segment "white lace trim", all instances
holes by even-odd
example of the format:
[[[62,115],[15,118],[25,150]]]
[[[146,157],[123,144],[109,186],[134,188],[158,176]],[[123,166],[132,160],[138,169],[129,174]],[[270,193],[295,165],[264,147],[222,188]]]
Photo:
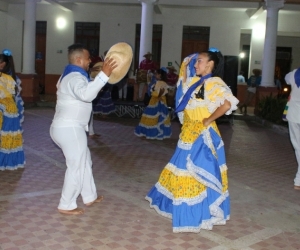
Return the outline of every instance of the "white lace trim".
[[[190,150],[191,149],[193,144],[183,142],[181,139],[179,139],[177,144],[178,148],[185,150]]]
[[[6,111],[6,107],[4,105],[0,104],[0,106],[3,112],[3,115],[11,118],[14,118],[19,116],[19,113],[12,114],[7,112]]]
[[[186,166],[190,173],[197,181],[210,188],[221,194],[223,193],[222,190],[222,185],[218,179],[214,176],[203,169],[194,165],[190,158],[190,156],[189,154],[187,160],[187,164]],[[201,178],[199,175],[203,176],[211,182],[209,182]]]
[[[162,130],[160,127],[166,121],[169,114],[165,114],[161,112],[158,112],[155,116],[151,116],[144,114],[142,115],[151,118],[159,117],[161,115],[163,119],[162,120],[159,124],[158,122],[155,126],[148,126],[144,124],[139,124],[139,126],[149,129],[154,129],[155,127],[158,131],[158,134],[154,137],[147,136],[146,134],[142,133],[136,134],[138,133],[134,132],[136,136],[146,136],[147,139],[156,139],[161,140],[166,138],[170,138],[171,134],[166,136],[164,134],[163,128]],[[165,125],[166,129],[167,128],[171,127],[171,122],[169,125]],[[162,136],[164,137],[159,137]]]
[[[220,167],[220,169],[221,173],[228,170],[227,165],[226,164],[222,164]]]
[[[21,130],[13,131],[14,132],[10,131],[5,131],[1,130],[0,133],[1,136],[7,136],[8,135],[15,136],[19,134],[21,134]]]
[[[155,185],[158,190],[170,199],[172,199],[174,205],[179,205],[183,202],[187,203],[189,205],[194,205],[203,201],[207,196],[207,192],[205,191],[203,192],[199,195],[195,197],[191,198],[180,198],[176,199],[174,198],[172,193],[171,193],[158,183]],[[191,175],[190,171],[184,169],[180,169],[175,166],[174,164],[170,163],[168,163],[165,168],[172,172],[175,176],[179,176],[183,177],[184,176],[188,176],[193,177],[193,175]]]
[[[173,194],[170,192],[165,188],[158,182],[155,184],[156,189],[162,194],[166,196],[168,198],[172,200],[174,200]]]
[[[216,102],[210,102],[209,106],[208,104],[208,109],[210,113],[213,113],[219,106],[223,105],[225,100],[229,101],[231,104],[231,105],[230,109],[224,114],[228,115],[232,113],[232,111],[236,110],[237,108],[237,104],[239,103],[238,99],[233,96],[230,88],[225,84],[221,88],[224,95],[225,96],[219,97],[214,101]],[[216,85],[218,84],[214,85],[212,89],[205,94],[208,96],[212,94],[210,93],[215,91],[215,89],[220,89],[220,85]]]
[[[231,103],[231,105],[230,109],[224,114],[229,115],[230,115],[233,111],[237,109],[237,105],[239,102],[239,100],[233,96],[230,88],[224,83],[219,80],[215,80],[219,83],[223,83],[221,87],[220,84],[215,84],[210,91],[206,90],[204,94],[204,100],[195,98],[195,93],[199,92],[199,87],[195,89],[191,97],[191,101],[187,104],[186,109],[195,109],[199,107],[207,107],[209,112],[212,113],[219,107],[224,104],[225,99]],[[217,97],[215,101],[211,102],[207,97],[211,95],[211,93],[215,91],[216,88],[219,89],[221,88],[224,95],[225,96],[219,97]]]
[[[157,137],[150,137],[147,135],[143,133],[138,134],[134,132],[135,135],[139,137],[146,137],[146,139],[155,140],[161,140],[166,139],[171,137],[171,134],[167,136],[165,134],[164,136],[159,138]]]
[[[164,187],[159,183],[156,183],[155,186],[158,192],[159,192],[171,200],[173,205],[180,205],[183,203],[185,203],[189,205],[190,206],[197,204],[203,201],[207,196],[207,194],[206,190],[201,193],[200,195],[190,198],[184,198],[182,197],[178,198],[174,198],[173,194],[170,192]]]
[[[210,213],[213,217],[211,219],[207,220],[203,220],[201,224],[197,227],[189,227],[191,226],[183,227],[173,227],[173,232],[175,233],[188,232],[199,233],[201,229],[208,230],[212,230],[214,225],[225,225],[226,221],[230,219],[230,215],[228,215],[225,219],[224,216],[224,211],[220,208],[220,204],[225,201],[225,200],[229,195],[228,191],[226,193],[220,196],[214,203],[209,206]]]
[[[145,199],[150,202],[150,208],[152,208],[159,214],[167,218],[172,219],[172,215],[171,213],[167,213],[160,210],[157,205],[152,205],[152,198],[147,196],[146,195]]]
[[[10,153],[14,153],[18,152],[23,151],[23,146],[21,146],[13,149],[9,149],[9,150],[1,148],[0,151],[2,153],[9,154]]]
[[[20,168],[24,168],[25,162],[24,164],[20,164],[15,166],[0,166],[0,170],[2,171],[7,170],[15,170]]]
[[[224,143],[222,139],[221,140],[217,148],[217,150],[218,150],[223,147],[224,147]]]
[[[183,124],[184,114],[184,112],[178,112],[177,115],[181,124]]]
[[[164,167],[173,173],[174,175],[179,176],[191,176],[188,170],[182,169],[180,169],[173,164],[171,163],[169,163]]]
[[[203,135],[203,140],[205,145],[206,143],[206,145],[210,150],[214,151],[214,146],[210,135],[209,128],[209,127],[205,129],[204,129],[201,134]]]

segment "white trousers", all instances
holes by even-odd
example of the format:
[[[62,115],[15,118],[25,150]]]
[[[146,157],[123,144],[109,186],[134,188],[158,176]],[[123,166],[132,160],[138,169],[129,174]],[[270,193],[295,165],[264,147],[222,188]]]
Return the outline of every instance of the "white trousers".
[[[299,186],[300,186],[300,124],[298,123],[290,122],[289,120],[288,125],[289,123],[289,129],[290,139],[295,151],[295,153],[298,165],[298,170],[296,176],[294,180],[294,185]]]
[[[89,135],[94,135],[95,134],[94,129],[93,123],[94,117],[93,118],[94,114],[94,113],[92,110],[90,118],[88,125],[89,132],[88,130]]]
[[[92,164],[90,152],[87,143],[87,137],[84,128],[76,127],[54,127],[50,126],[50,135],[52,139],[62,150],[66,160],[67,169],[65,173],[64,185],[63,186],[62,193],[58,209],[67,210],[71,210],[77,208],[76,199],[81,194],[84,204],[94,201],[97,197],[96,187],[94,181],[92,171]]]
[[[119,89],[119,99],[123,99],[122,98],[126,99],[127,97],[127,82],[123,87]]]
[[[147,85],[147,83],[139,83],[139,91],[138,98],[143,100],[144,98],[144,96],[143,96],[145,92],[144,91],[145,85]]]

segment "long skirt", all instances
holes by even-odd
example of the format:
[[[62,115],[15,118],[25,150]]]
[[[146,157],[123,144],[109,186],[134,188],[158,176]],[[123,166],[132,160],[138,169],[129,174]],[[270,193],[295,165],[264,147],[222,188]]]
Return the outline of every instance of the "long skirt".
[[[25,158],[23,148],[22,127],[21,129],[20,116],[16,104],[12,98],[7,97],[7,98],[0,99],[0,134],[1,132],[0,139],[0,170],[15,170],[19,168],[24,168],[25,162]]]
[[[150,100],[149,104],[145,109],[142,115],[139,125],[135,129],[135,135],[141,137],[145,137],[148,139],[154,139],[161,140],[166,138],[170,138],[171,134],[171,124],[169,112],[166,102],[165,96],[160,98],[152,96]]]
[[[93,110],[94,114],[98,114],[107,115],[112,113],[115,112],[115,106],[113,102],[111,97],[111,93],[108,89],[108,91],[103,90],[105,91],[100,92],[96,100],[93,101]]]
[[[155,209],[159,214],[168,218],[172,219],[172,227],[174,233],[185,232],[190,232],[199,233],[201,228],[211,230],[214,225],[224,225],[230,217],[230,202],[228,190],[227,171],[223,141],[216,131],[210,127],[209,129],[205,129],[191,146],[186,148],[179,143],[173,156],[162,172],[157,183],[154,185],[145,198],[150,202],[150,207]]]

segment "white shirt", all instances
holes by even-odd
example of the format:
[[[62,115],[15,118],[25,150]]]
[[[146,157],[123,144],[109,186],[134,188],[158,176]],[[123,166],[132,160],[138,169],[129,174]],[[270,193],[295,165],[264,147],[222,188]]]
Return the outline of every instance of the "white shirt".
[[[107,82],[109,78],[105,73],[101,72],[97,75],[93,81],[88,82],[87,78],[81,74],[77,72],[72,72],[64,77],[61,81],[59,80],[57,84],[57,98],[56,109],[53,121],[51,126],[56,127],[84,127],[87,131],[88,124],[90,117],[92,109],[92,100],[96,97],[98,93],[101,89]]]
[[[296,123],[300,123],[300,88],[298,88],[295,82],[294,74],[297,69],[294,70],[290,72],[285,76],[285,80],[287,84],[291,85],[291,89],[289,105],[287,115],[286,117],[288,121],[294,122]]]
[[[237,82],[240,83],[245,83],[245,79],[243,75],[238,75],[237,78]]]

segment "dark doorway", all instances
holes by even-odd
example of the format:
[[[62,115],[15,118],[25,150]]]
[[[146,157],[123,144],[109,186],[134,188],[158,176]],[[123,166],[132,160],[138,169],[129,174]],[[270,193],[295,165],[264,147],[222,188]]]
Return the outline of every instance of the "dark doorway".
[[[239,60],[238,56],[224,56],[224,72],[223,79],[225,83],[229,86],[234,96],[237,96],[237,84],[238,66],[238,60]]]
[[[240,71],[242,71],[246,81],[248,80],[249,74],[249,61],[250,49],[250,45],[243,45],[242,50],[242,51],[244,54],[244,58],[240,58]]]
[[[80,43],[84,45],[89,51],[94,51],[95,55],[99,55],[100,32],[100,23],[88,22],[75,22],[75,43]]]
[[[47,22],[45,21],[37,21],[36,24],[36,46],[35,51],[36,55],[35,59],[35,70],[38,78],[39,84],[39,94],[44,94],[45,92],[45,72],[46,52],[46,41],[47,35],[46,37],[47,31]]]
[[[275,70],[274,75],[279,79],[282,84],[285,84],[285,80],[284,79],[285,75],[291,71],[291,62],[292,48],[290,47],[277,47],[276,50],[276,57]]]

